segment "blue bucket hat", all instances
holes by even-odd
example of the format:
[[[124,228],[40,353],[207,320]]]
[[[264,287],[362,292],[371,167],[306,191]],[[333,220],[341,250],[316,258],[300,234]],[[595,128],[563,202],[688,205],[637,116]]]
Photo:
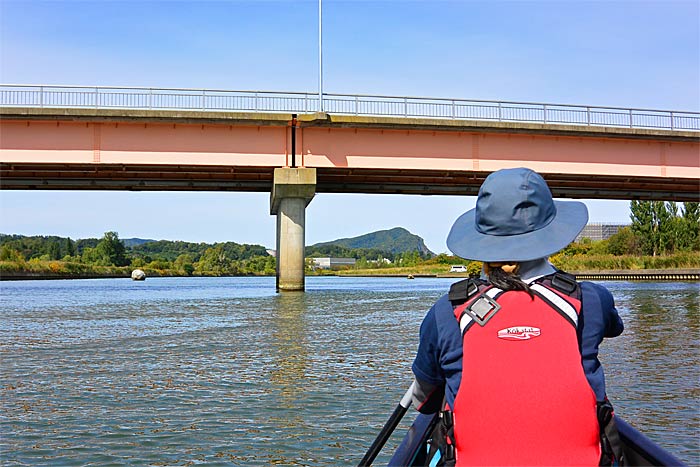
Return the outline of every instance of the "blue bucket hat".
[[[502,169],[491,173],[485,180],[480,188],[475,208],[461,215],[453,225],[447,239],[447,247],[458,257],[486,262],[522,262],[546,257],[563,249],[576,238],[588,222],[588,212],[584,203],[573,201],[554,201],[549,188],[541,175],[527,168]]]

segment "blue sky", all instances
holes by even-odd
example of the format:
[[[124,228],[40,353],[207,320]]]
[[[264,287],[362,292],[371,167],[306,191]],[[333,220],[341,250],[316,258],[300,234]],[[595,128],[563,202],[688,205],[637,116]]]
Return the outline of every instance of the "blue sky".
[[[325,92],[463,98],[698,111],[700,107],[700,3],[696,1],[398,1],[323,1],[323,87]],[[0,82],[18,84],[72,84],[318,92],[318,1],[254,1],[16,1],[0,0]],[[265,193],[161,193],[0,191],[0,233],[51,234],[76,238],[99,237],[107,230],[117,231],[122,238],[137,237],[201,242],[232,241],[275,247],[274,218],[269,215],[269,195]],[[458,197],[319,194],[307,208],[307,244],[401,226],[424,238],[431,251],[446,251],[445,238],[455,217],[474,206],[475,198]],[[627,222],[629,217],[627,201],[586,201],[592,222]]]

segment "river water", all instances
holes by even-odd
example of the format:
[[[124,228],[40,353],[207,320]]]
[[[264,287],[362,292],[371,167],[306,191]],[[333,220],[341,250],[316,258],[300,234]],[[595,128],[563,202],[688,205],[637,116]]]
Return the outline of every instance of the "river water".
[[[0,458],[2,465],[309,465],[352,465],[358,462],[411,382],[410,364],[416,349],[419,324],[430,305],[450,287],[451,279],[307,277],[307,293],[275,294],[275,278],[150,278],[143,282],[120,279],[1,282],[0,289]],[[700,387],[698,367],[700,352],[699,284],[607,282],[627,327],[623,336],[604,342],[601,355],[607,372],[608,393],[619,415],[687,463],[700,466]],[[386,462],[412,418],[409,413],[376,462]]]

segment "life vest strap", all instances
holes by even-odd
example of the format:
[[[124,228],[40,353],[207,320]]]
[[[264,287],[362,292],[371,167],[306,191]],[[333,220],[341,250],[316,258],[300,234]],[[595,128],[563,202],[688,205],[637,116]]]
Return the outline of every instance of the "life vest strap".
[[[463,335],[472,323],[476,323],[483,326],[500,310],[501,306],[496,300],[497,296],[505,292],[501,289],[496,287],[490,287],[483,290],[482,293],[472,297],[468,302],[455,309],[455,314],[460,325],[460,329]]]
[[[456,446],[454,436],[454,420],[452,411],[449,408],[449,406],[445,406],[445,410],[440,412],[438,422],[430,440],[429,439],[430,449],[428,458],[433,458],[437,450],[440,454],[439,460],[436,465],[440,467],[451,467],[455,465],[456,461]]]
[[[576,291],[579,286],[574,276],[570,274],[558,271],[551,275],[551,286],[556,289],[568,295],[572,295]]]
[[[478,293],[480,288],[488,284],[486,282],[480,279],[469,278],[469,279],[462,280],[452,284],[449,291],[448,296],[449,301],[452,303],[453,307],[466,302],[471,297]]]
[[[473,323],[483,326],[501,309],[496,298],[505,291],[481,279],[468,279],[452,284],[448,297],[455,309],[455,316],[459,323],[462,336]],[[534,279],[529,284],[531,291],[567,320],[571,325],[577,328],[579,314],[576,308],[568,301],[556,292],[557,291],[580,302],[580,287],[573,276],[557,270],[556,273]]]
[[[531,285],[531,290],[566,318],[574,327],[578,327],[578,314],[574,306],[550,289],[543,285],[536,283]]]
[[[624,454],[623,445],[619,435],[615,419],[613,406],[607,398],[605,400],[597,402],[597,415],[600,428],[601,450],[602,451],[599,465],[604,466],[622,466],[626,465],[626,460]]]

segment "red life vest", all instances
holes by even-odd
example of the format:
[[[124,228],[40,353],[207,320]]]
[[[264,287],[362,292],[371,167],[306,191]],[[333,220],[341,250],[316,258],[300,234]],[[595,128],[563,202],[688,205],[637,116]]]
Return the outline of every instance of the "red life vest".
[[[584,374],[577,336],[577,325],[581,308],[580,289],[574,281],[565,293],[552,287],[552,275],[530,284],[535,298],[522,291],[503,291],[484,282],[477,285],[478,291],[471,293],[467,301],[455,308],[455,316],[460,323],[463,337],[463,368],[461,384],[454,403],[454,437],[457,465],[598,465],[601,456],[600,433],[596,410],[596,397]]]

